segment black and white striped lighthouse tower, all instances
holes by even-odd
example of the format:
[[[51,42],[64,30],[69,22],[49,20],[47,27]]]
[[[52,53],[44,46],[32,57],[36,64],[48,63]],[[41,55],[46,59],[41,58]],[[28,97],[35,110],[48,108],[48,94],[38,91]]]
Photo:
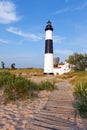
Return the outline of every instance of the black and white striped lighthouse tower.
[[[46,34],[45,37],[45,50],[44,63],[44,74],[53,74],[53,43],[52,34],[53,28],[50,21],[48,21],[45,29]]]

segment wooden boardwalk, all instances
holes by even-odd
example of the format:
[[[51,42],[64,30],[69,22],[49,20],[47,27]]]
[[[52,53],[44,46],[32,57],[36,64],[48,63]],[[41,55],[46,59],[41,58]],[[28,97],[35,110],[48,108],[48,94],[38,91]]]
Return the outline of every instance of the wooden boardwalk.
[[[43,109],[37,114],[36,113],[35,117],[29,120],[29,124],[28,124],[26,129],[33,130],[86,130],[82,124],[81,120],[77,115],[76,109],[73,106],[73,96],[68,83],[69,82],[65,81],[61,83],[60,83],[55,90],[51,93],[47,102]]]

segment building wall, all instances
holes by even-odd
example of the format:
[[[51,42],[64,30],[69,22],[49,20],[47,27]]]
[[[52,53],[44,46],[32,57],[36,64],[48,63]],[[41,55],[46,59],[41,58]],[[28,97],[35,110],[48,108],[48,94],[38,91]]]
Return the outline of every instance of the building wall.
[[[58,67],[53,69],[54,71],[54,75],[59,75],[70,72],[71,71],[70,64],[66,62],[65,61],[64,65],[58,65],[62,67]]]

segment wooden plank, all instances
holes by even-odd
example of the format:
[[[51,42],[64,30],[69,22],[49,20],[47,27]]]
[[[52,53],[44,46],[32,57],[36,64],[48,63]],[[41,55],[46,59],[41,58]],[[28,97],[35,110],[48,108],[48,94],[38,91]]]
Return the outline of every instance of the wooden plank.
[[[42,115],[53,117],[60,118],[69,119],[71,119],[69,120],[74,119],[74,115],[72,113],[68,113],[62,112],[64,113],[60,112],[62,113],[55,113],[49,112],[51,113],[47,113],[43,112],[45,113],[41,112],[40,111],[40,115],[44,116]]]
[[[32,124],[32,127],[33,125],[36,129],[37,127],[37,126],[41,128],[40,130],[42,130],[42,128],[45,128],[45,130],[48,129],[52,130],[50,129],[55,130],[69,130],[67,129],[72,130],[74,129],[71,127],[66,127],[68,126],[64,127],[66,126],[57,125],[57,126],[53,124],[43,123],[45,122],[35,120]],[[38,130],[37,128],[36,130]]]
[[[55,111],[55,112],[58,112],[59,111],[59,108],[55,108],[55,107],[48,107],[47,106],[44,108],[44,110],[48,110],[48,111]],[[69,111],[67,109],[65,109],[63,111]],[[62,111],[62,110],[61,111]]]
[[[60,104],[56,105],[52,104],[45,104],[47,105],[43,108],[45,109],[47,107],[51,107],[55,108],[66,109],[67,111],[70,110],[76,110],[70,105],[69,107],[67,104],[67,106]]]
[[[69,120],[61,118],[52,117],[39,115],[40,116],[37,116],[34,120],[42,121],[49,124],[53,124],[58,125],[62,124],[64,126],[71,126],[75,123],[73,122],[72,122]]]

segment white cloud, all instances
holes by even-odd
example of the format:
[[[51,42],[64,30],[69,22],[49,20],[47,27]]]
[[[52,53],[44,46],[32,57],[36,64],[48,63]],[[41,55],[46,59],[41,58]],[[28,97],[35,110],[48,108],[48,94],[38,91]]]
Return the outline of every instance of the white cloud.
[[[12,55],[11,56],[3,55],[5,56],[0,56],[0,59],[10,60],[8,59],[12,60],[19,59],[17,60],[21,59],[25,59],[26,57],[26,59],[31,58],[31,54],[22,55],[24,54],[20,55],[14,55],[16,56]]]
[[[34,41],[38,41],[43,39],[43,35],[41,34],[36,35],[34,34],[25,33],[17,28],[13,27],[10,27],[6,29],[7,31],[17,35],[20,36],[21,36],[30,40]]]
[[[8,41],[3,39],[0,39],[0,43],[4,44],[8,44]]]
[[[63,37],[55,35],[53,37],[53,42],[56,43],[62,43],[63,41],[64,39],[65,41],[66,37]]]
[[[55,50],[55,53],[60,54],[66,55],[70,55],[73,54],[73,51],[69,50]]]
[[[10,1],[0,1],[0,23],[4,24],[8,24],[12,22],[14,22],[18,20],[19,20],[19,19],[16,14],[16,7],[14,3]]]
[[[64,8],[56,11],[56,14],[59,14],[67,12],[71,9],[67,7],[68,8]]]
[[[79,11],[85,9],[87,6],[87,2],[83,3],[82,4],[77,6],[78,7],[68,7],[61,9],[57,10],[56,13],[57,14],[59,14],[68,12],[72,11],[71,12],[75,11]],[[69,2],[67,0],[65,1]]]
[[[82,4],[77,7],[76,6],[73,10],[75,11],[76,10],[81,10],[87,7],[87,2],[86,2]]]

